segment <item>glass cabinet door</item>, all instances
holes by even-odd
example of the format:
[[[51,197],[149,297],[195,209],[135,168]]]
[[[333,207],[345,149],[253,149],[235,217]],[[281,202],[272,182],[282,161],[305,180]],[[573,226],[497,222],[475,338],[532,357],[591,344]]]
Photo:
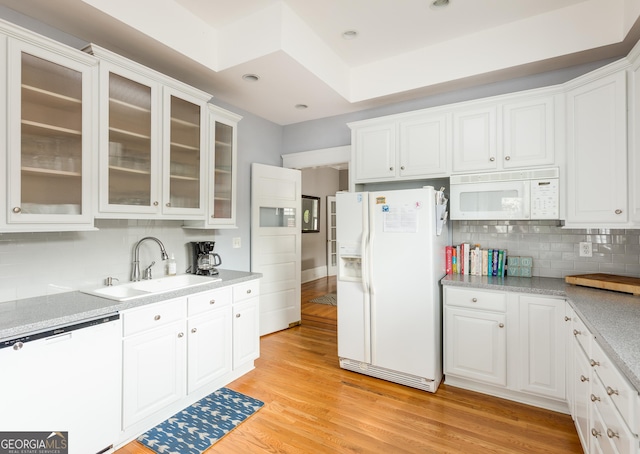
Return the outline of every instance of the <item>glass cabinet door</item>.
[[[86,175],[89,169],[85,162],[86,135],[90,124],[87,90],[90,67],[73,60],[47,54],[41,49],[13,40],[10,50],[11,68],[9,79],[10,99],[9,103],[10,131],[10,201],[8,221],[15,223],[83,223],[92,221],[88,201],[90,197]]]
[[[215,124],[215,140],[213,157],[214,159],[214,195],[213,218],[218,219],[228,219],[232,217],[232,207],[234,203],[232,189],[234,183],[232,170],[233,170],[233,127],[216,121]]]
[[[102,169],[107,169],[106,182],[101,188],[101,211],[154,213],[158,212],[157,173],[159,151],[156,145],[157,141],[154,126],[157,113],[153,106],[157,88],[154,85],[135,80],[130,73],[106,70],[108,86],[102,89],[108,89],[108,103],[104,103],[108,109],[108,152],[102,162]]]
[[[201,158],[201,151],[203,144],[203,104],[196,101],[187,101],[181,96],[169,94],[168,101],[168,110],[170,114],[168,121],[168,138],[165,131],[165,178],[164,191],[165,213],[202,213],[202,197],[203,193],[201,175],[202,171]]]

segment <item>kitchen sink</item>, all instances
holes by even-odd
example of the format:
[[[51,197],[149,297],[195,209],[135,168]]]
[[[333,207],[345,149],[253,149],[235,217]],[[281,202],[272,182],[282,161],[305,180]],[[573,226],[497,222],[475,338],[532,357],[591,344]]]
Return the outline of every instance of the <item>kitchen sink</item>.
[[[112,286],[107,286],[96,289],[80,290],[83,293],[89,294],[117,301],[125,301],[142,297],[154,295],[182,289],[190,288],[215,282],[220,281],[220,278],[188,274],[171,276],[155,279],[133,282]]]

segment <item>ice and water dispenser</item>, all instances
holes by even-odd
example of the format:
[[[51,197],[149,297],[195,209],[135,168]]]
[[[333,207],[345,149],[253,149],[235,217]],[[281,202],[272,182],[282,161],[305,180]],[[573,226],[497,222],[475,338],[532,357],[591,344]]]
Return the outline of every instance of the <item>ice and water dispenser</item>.
[[[360,281],[362,276],[362,259],[359,245],[350,245],[340,245],[339,251],[338,270],[338,279],[345,281]]]

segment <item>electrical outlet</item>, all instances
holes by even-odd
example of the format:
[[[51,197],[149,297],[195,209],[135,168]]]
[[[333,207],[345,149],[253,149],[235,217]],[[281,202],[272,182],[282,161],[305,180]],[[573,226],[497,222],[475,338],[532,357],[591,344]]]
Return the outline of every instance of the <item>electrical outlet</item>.
[[[239,237],[234,237],[232,241],[232,247],[235,248],[240,248],[241,246],[241,238]]]
[[[592,257],[592,243],[588,242],[580,242],[579,245],[579,256],[582,257]]]

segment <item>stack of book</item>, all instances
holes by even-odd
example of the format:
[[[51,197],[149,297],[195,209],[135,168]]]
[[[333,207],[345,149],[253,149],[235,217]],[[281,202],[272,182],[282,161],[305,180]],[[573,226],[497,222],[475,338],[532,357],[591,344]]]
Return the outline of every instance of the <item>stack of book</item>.
[[[506,273],[507,251],[500,249],[481,249],[479,245],[472,245],[465,243],[456,246],[446,246],[446,274],[457,274],[485,276],[495,276],[504,277]]]

